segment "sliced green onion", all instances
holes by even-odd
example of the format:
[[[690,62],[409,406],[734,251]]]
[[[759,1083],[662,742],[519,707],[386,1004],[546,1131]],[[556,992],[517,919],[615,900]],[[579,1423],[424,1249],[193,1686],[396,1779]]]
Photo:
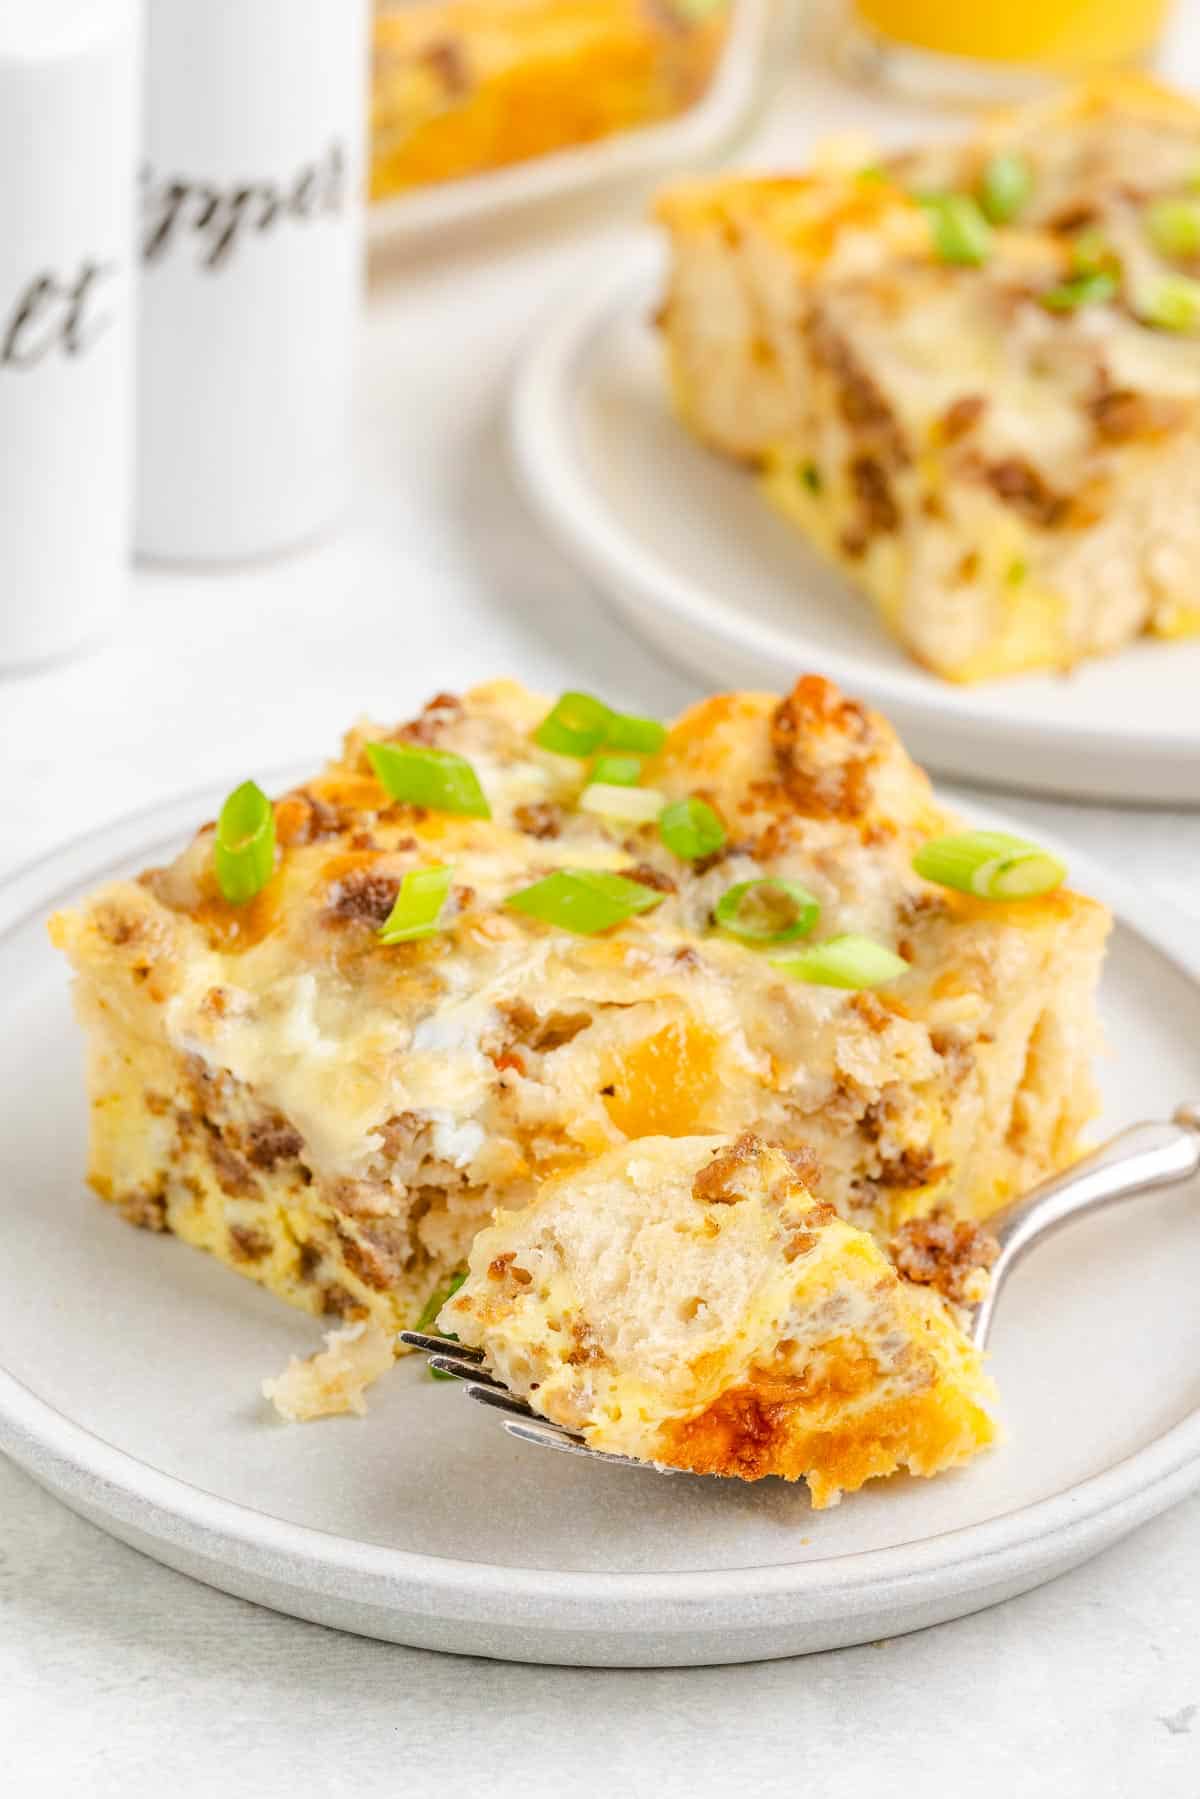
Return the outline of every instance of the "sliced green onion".
[[[1146,230],[1155,247],[1167,256],[1190,257],[1200,252],[1200,203],[1193,199],[1175,198],[1162,198],[1150,204],[1145,214]]]
[[[246,903],[265,887],[273,874],[276,842],[274,807],[266,794],[251,779],[233,790],[224,801],[219,815],[213,849],[214,868],[221,893],[228,902],[237,905]]]
[[[1107,270],[1098,270],[1092,273],[1079,275],[1046,290],[1039,296],[1041,304],[1049,310],[1065,312],[1075,310],[1083,306],[1107,302],[1114,297],[1118,289],[1118,281],[1115,275]]]
[[[366,745],[366,752],[377,777],[392,799],[436,811],[487,818],[491,817],[491,811],[474,769],[466,759],[452,752],[412,744],[371,742]]]
[[[456,1274],[446,1283],[433,1291],[412,1328],[420,1332],[428,1331],[434,1324],[441,1310],[448,1301],[462,1287],[468,1275],[465,1270]],[[457,1341],[453,1336],[447,1340]]]
[[[886,182],[889,178],[887,170],[880,163],[872,163],[861,166],[856,173],[856,179],[867,184]]]
[[[1008,585],[1017,586],[1024,582],[1028,574],[1028,563],[1026,559],[1021,557],[1016,557],[1009,564],[1006,571],[1006,578]]]
[[[958,265],[979,265],[985,261],[990,250],[991,234],[988,224],[976,201],[967,194],[947,193],[929,196],[922,200],[929,218],[936,252],[943,262]]]
[[[1118,266],[1116,254],[1110,241],[1103,231],[1096,227],[1090,227],[1078,233],[1071,242],[1071,264],[1074,275],[1084,275],[1105,272],[1115,274]]]
[[[659,721],[645,716],[617,713],[610,713],[603,741],[604,747],[643,754],[655,754],[662,748],[667,736],[666,727]]]
[[[726,840],[725,828],[715,810],[703,800],[688,798],[672,803],[663,810],[659,819],[660,836],[665,846],[674,854],[684,860],[693,861],[711,854],[722,847]]]
[[[823,485],[821,474],[819,469],[815,463],[810,461],[801,465],[800,477],[804,485],[814,496],[821,493]]]
[[[742,941],[753,944],[784,943],[808,934],[816,924],[820,911],[819,901],[800,884],[777,877],[768,877],[735,884],[724,893],[714,909],[714,921],[722,931]]]
[[[441,1310],[462,1286],[468,1276],[465,1269],[453,1276],[447,1284],[434,1290],[419,1316],[413,1329],[427,1333],[432,1329]],[[429,1373],[432,1379],[449,1380],[457,1378],[431,1367]],[[458,1342],[457,1334],[437,1332],[446,1337],[447,1342]]]
[[[1138,313],[1144,322],[1161,329],[1179,332],[1192,332],[1200,325],[1200,281],[1181,275],[1164,275],[1146,286],[1139,298]]]
[[[593,696],[583,692],[569,691],[562,694],[533,734],[533,740],[541,747],[554,753],[581,758],[589,756],[607,741],[606,733],[613,716],[609,707]]]
[[[386,945],[426,938],[439,930],[438,920],[450,888],[452,873],[451,866],[438,864],[409,871],[405,874],[389,916],[378,932],[379,940]]]
[[[561,869],[506,898],[505,905],[543,922],[583,935],[589,935],[612,927],[661,903],[664,894],[615,873],[585,869]]]
[[[641,780],[642,764],[640,757],[629,755],[602,755],[595,760],[589,778],[590,782],[619,786],[634,786]]]
[[[658,817],[664,805],[664,795],[656,790],[626,785],[591,782],[584,790],[578,802],[580,810],[593,815],[622,822],[641,824],[650,823]]]
[[[1010,834],[985,831],[971,831],[934,839],[923,845],[912,859],[915,871],[929,881],[986,899],[1003,900],[1026,898],[1043,894],[1063,884],[1067,872],[1061,861],[1039,846]]]
[[[661,749],[666,737],[666,728],[659,721],[638,715],[615,712],[599,699],[584,692],[565,692],[532,735],[540,747],[557,753],[583,758],[602,748],[650,754]]]
[[[792,978],[811,984],[856,990],[870,989],[894,980],[907,971],[909,965],[886,947],[865,936],[851,933],[838,936],[789,956],[771,958],[772,965]]]
[[[992,224],[1001,225],[1011,222],[1026,205],[1033,188],[1033,173],[1028,160],[1012,152],[1000,152],[989,158],[983,169],[980,184],[980,200],[984,214]]]

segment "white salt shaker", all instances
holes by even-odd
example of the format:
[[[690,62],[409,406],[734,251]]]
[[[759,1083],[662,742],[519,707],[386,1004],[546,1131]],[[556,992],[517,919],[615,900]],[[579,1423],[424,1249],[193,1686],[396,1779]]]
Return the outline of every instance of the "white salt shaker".
[[[137,549],[152,558],[239,561],[286,548],[320,532],[345,508],[350,484],[349,418],[355,327],[361,293],[363,160],[366,112],[368,0],[152,0],[148,14],[139,373]]]
[[[0,7],[0,670],[48,661],[104,633],[125,601],[132,524],[133,264],[140,103],[140,8],[138,0],[4,0]]]

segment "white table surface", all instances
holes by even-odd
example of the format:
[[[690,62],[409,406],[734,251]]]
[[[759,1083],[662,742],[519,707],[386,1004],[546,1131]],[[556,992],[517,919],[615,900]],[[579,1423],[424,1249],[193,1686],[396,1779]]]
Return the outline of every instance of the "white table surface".
[[[256,1609],[162,1569],[82,1523],[0,1460],[0,1790],[40,1796],[243,1795],[567,1792],[694,1795],[727,1790],[857,1796],[899,1779],[933,1795],[1200,1796],[1200,1498],[1188,1502],[1082,1570],[996,1611],[887,1644],[759,1667],[662,1672],[589,1672],[462,1662],[346,1637]],[[494,225],[486,240],[377,262],[365,324],[355,507],[339,535],[291,558],[237,571],[141,569],[126,624],[114,642],[81,660],[0,684],[0,873],[118,815],[189,788],[319,756],[357,712],[401,717],[432,691],[507,671],[549,690],[583,684],[638,710],[669,712],[695,695],[694,683],[651,658],[537,532],[505,468],[503,410],[507,372],[544,306],[618,253],[635,203],[625,200]],[[1006,799],[1030,824],[1112,860],[1200,915],[1200,816]],[[746,159],[800,150],[819,130],[866,123],[896,137],[921,122],[797,67],[755,131]],[[1187,5],[1172,35],[1168,65],[1200,87],[1200,17]]]

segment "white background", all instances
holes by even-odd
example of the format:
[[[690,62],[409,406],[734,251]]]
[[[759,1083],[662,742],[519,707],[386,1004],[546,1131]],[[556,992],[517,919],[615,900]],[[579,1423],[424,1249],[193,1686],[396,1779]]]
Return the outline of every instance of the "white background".
[[[865,1795],[886,1788],[939,1795],[1200,1796],[1200,1497],[1080,1571],[995,1611],[886,1644],[760,1667],[620,1674],[465,1662],[346,1637],[255,1609],[162,1569],[83,1524],[0,1461],[0,1791],[46,1796],[372,1795],[556,1793]],[[141,570],[121,633],[93,655],[0,685],[0,874],[91,827],[184,789],[322,757],[356,713],[401,718],[434,691],[509,671],[544,689],[584,685],[631,709],[668,713],[696,695],[695,684],[652,659],[538,534],[506,470],[503,411],[509,369],[553,297],[609,267],[638,202],[629,196],[496,223],[471,243],[376,259],[364,328],[355,507],[340,533],[303,553],[245,570]],[[1104,856],[1200,915],[1200,816],[1002,799],[1030,823]],[[899,137],[923,123],[917,113],[874,105],[798,59],[740,157],[752,161],[795,153],[830,126],[868,124]],[[1167,66],[1200,87],[1200,19],[1185,6],[1170,39]]]

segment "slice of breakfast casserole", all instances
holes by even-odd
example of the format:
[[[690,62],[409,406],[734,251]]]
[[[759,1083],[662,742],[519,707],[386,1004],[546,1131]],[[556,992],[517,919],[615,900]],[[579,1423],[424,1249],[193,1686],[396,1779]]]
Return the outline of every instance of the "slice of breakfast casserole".
[[[709,445],[760,468],[768,493],[817,547],[873,599],[884,623],[923,665],[955,681],[1072,664],[1148,633],[1169,637],[1200,630],[1200,108],[1147,81],[1128,77],[993,120],[962,141],[844,171],[789,178],[716,177],[677,187],[658,202],[674,255],[662,318],[678,412]]]
[[[582,1170],[550,1178],[527,1209],[503,1213],[475,1239],[466,1283],[441,1311],[441,1327],[484,1350],[489,1368],[544,1416],[583,1436],[590,1447],[690,1471],[756,1479],[772,1474],[806,1481],[818,1509],[899,1467],[928,1476],[964,1461],[992,1441],[991,1390],[977,1354],[937,1292],[898,1277],[872,1236],[848,1225],[810,1192],[816,1170],[747,1134],[739,1138],[657,1137],[612,1149]]]
[[[72,960],[90,1059],[92,1185],[133,1223],[183,1236],[294,1304],[342,1325],[308,1384],[295,1369],[277,1398],[294,1415],[359,1404],[358,1387],[386,1361],[391,1333],[427,1315],[496,1207],[521,1208],[546,1176],[577,1168],[632,1138],[753,1132],[822,1163],[821,1199],[885,1243],[907,1218],[982,1215],[1068,1160],[1093,1105],[1094,989],[1108,921],[1104,908],[1061,887],[1057,865],[1008,839],[958,835],[885,720],[809,676],[787,698],[736,693],[703,700],[669,728],[570,694],[553,706],[506,681],[433,701],[413,723],[352,730],[339,760],[273,804],[247,783],[172,864],[108,886],[52,920],[52,936]]]
[[[501,6],[490,0],[382,0],[375,15],[372,82],[371,196],[378,201],[425,184],[462,178],[598,140],[619,131],[656,124],[683,111],[703,95],[725,42],[731,12],[728,0],[509,0]]]

